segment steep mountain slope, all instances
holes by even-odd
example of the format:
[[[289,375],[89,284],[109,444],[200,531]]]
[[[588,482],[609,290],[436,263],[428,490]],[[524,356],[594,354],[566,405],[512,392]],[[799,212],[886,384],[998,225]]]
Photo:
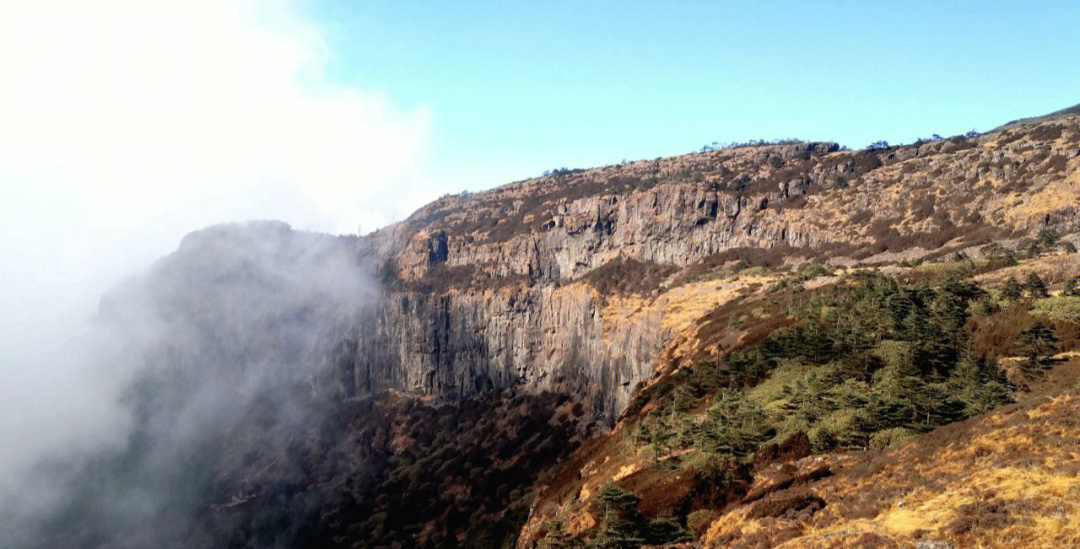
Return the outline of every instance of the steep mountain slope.
[[[973,181],[950,180],[955,172],[942,165],[928,173],[902,166],[903,183],[878,187],[878,192],[907,193],[908,202],[881,202],[870,215],[837,207],[860,186],[824,191],[807,217],[843,219],[830,234],[866,235],[866,220],[909,216],[912,204],[929,200],[933,205],[914,217],[936,228],[914,236],[889,249],[890,233],[835,249],[825,256],[831,267],[793,265],[792,257],[813,257],[804,250],[781,247],[724,254],[706,270],[692,267],[672,278],[682,291],[706,280],[715,285],[699,293],[714,299],[659,356],[657,376],[646,382],[611,433],[594,441],[563,466],[538,499],[518,545],[522,547],[634,546],[642,543],[698,539],[695,545],[723,547],[901,547],[918,542],[930,547],[1060,546],[1075,543],[1080,527],[1069,519],[1078,457],[1069,448],[1078,435],[1067,404],[1073,400],[1080,322],[1080,257],[1076,253],[1077,163],[1024,179],[1043,183],[1010,189],[995,172],[971,171]],[[969,139],[979,143],[970,154],[1006,155],[1009,143],[1022,141],[1025,152],[1036,151],[1032,136],[1062,136],[1077,119],[1067,113]],[[1047,326],[1047,348],[1060,353],[1053,359],[1032,355],[1035,326]],[[873,268],[890,282],[862,291],[865,268]],[[714,288],[746,283],[736,297],[718,301]],[[952,215],[962,210],[979,216],[960,220],[961,231],[951,234]],[[1002,414],[979,415],[1012,398],[1020,403]],[[654,528],[666,520],[683,528],[658,536]],[[954,351],[955,370],[932,365]],[[932,428],[970,415],[980,418],[936,431]],[[948,315],[956,315],[954,333],[938,344],[932,341],[950,332]],[[919,315],[919,293],[929,296],[924,320]],[[890,167],[885,163],[862,177],[872,180]],[[840,297],[853,290],[873,299]],[[620,509],[612,501],[632,501],[632,507]],[[642,301],[663,300],[664,290]],[[1020,162],[1044,158],[1042,151]],[[924,188],[914,182],[936,180]]]
[[[1021,402],[971,421],[950,425],[885,453],[865,452],[810,457],[768,469],[759,474],[751,491],[776,490],[751,504],[735,508],[711,525],[703,537],[707,545],[726,547],[908,547],[935,541],[957,547],[1070,547],[1080,543],[1080,526],[1077,522],[1080,461],[1075,452],[1080,401],[1074,389],[1025,399]],[[821,500],[822,509],[801,515],[791,503],[807,493]],[[786,488],[779,488],[791,478],[811,478]],[[828,471],[822,480],[813,480],[814,471]]]
[[[356,336],[345,392],[360,392],[389,386],[452,398],[512,384],[533,388],[569,387],[599,393],[604,412],[612,418],[628,404],[633,387],[652,375],[658,354],[677,336],[667,301],[725,300],[709,287],[688,291],[681,286],[731,259],[776,266],[808,261],[884,266],[1001,240],[1011,242],[1049,227],[1063,235],[1080,229],[1080,117],[1066,116],[1013,129],[879,150],[845,151],[832,144],[797,143],[740,147],[587,170],[564,170],[483,193],[448,196],[425,207],[405,221],[359,240],[358,251],[385,284],[386,297]]]
[[[128,443],[81,462],[42,465],[64,494],[44,517],[25,517],[29,539],[0,540],[0,546],[574,547],[682,543],[718,546],[868,546],[938,540],[989,545],[1053,530],[1046,540],[1076,540],[1071,502],[1075,433],[1069,418],[1080,338],[1080,254],[1080,116],[1065,112],[981,134],[850,152],[830,143],[755,144],[587,170],[562,170],[481,193],[443,197],[402,222],[362,237],[304,234],[274,222],[215,227],[194,233],[150,271],[103,298],[100,316],[137,374],[124,400],[134,419]],[[1024,487],[999,480],[1006,476],[1028,480]]]
[[[701,357],[680,368],[668,370],[640,391],[613,431],[592,442],[563,466],[540,496],[523,531],[521,546],[575,546],[573,540],[588,540],[593,545],[631,546],[648,532],[647,521],[672,520],[687,529],[665,540],[693,539],[720,547],[827,546],[899,546],[923,538],[993,546],[1005,539],[1034,539],[1070,496],[1072,468],[1080,465],[1071,445],[1079,434],[1066,408],[1051,408],[1067,415],[1005,432],[1004,425],[1020,425],[1028,416],[989,417],[934,432],[934,427],[983,414],[1016,398],[1022,411],[1041,405],[1046,395],[1073,398],[1080,346],[1080,256],[1053,251],[1002,269],[965,257],[894,270],[899,279],[920,278],[919,284],[905,284],[885,275],[854,272],[840,277],[803,272],[779,281],[768,290],[713,310],[701,323],[718,320],[728,331],[719,357]],[[990,493],[995,481],[1013,475],[1031,481],[1020,491],[1004,482],[1025,519],[980,525],[974,531],[956,526],[966,515],[980,513],[973,496],[953,497],[975,485]],[[1037,282],[1012,295],[1008,283],[985,289],[967,280],[993,279],[998,270],[1046,274],[1050,264],[1066,282],[1049,286],[1061,293],[1047,298]],[[638,497],[636,528],[612,528],[610,511],[596,500],[613,485]],[[921,512],[917,515],[896,514],[893,501],[914,494]],[[1029,345],[1034,326],[1045,326],[1053,335],[1041,351]],[[1056,524],[1052,539],[1074,539],[1080,531],[1069,521]],[[942,284],[928,285],[927,273],[946,279]],[[956,468],[955,458],[971,459]]]

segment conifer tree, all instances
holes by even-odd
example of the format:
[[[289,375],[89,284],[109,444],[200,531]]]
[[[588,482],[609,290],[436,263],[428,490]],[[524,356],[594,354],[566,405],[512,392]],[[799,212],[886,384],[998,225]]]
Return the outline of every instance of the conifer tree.
[[[1042,372],[1050,366],[1052,356],[1056,349],[1058,338],[1053,330],[1038,320],[1019,334],[1019,340],[1020,350],[1026,358],[1024,369],[1026,374],[1032,375]]]
[[[602,508],[600,531],[594,543],[596,547],[616,549],[639,547],[646,541],[640,534],[641,521],[636,509],[641,500],[638,496],[609,482],[600,489],[596,496],[596,501]]]
[[[1005,283],[1001,289],[1002,297],[1010,301],[1014,301],[1020,299],[1022,296],[1022,288],[1018,282],[1011,276]]]
[[[1067,281],[1063,293],[1063,295],[1076,297],[1080,297],[1080,275]]]
[[[1032,273],[1028,275],[1024,288],[1032,299],[1036,299],[1050,297],[1045,283],[1037,273],[1032,272]]]

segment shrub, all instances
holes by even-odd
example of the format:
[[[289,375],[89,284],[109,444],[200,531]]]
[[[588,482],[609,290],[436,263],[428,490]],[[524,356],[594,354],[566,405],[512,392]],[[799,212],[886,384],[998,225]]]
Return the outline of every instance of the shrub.
[[[1049,319],[1059,321],[1080,321],[1080,295],[1070,294],[1058,296],[1043,298],[1034,302],[1031,314]]]
[[[1023,289],[1017,281],[1012,277],[1010,277],[1001,288],[1001,294],[1003,298],[1010,301],[1014,301],[1021,298]]]
[[[709,484],[728,491],[740,485],[738,475],[761,447],[800,432],[816,452],[839,448],[888,447],[940,425],[983,412],[1011,401],[1010,385],[995,361],[982,357],[1009,354],[1021,328],[1034,322],[1024,301],[995,312],[986,292],[970,282],[950,278],[934,288],[928,284],[906,285],[878,273],[858,273],[847,277],[834,287],[817,292],[808,302],[791,308],[785,325],[753,343],[730,351],[719,361],[667,376],[648,390],[657,406],[637,423],[648,431],[658,424],[675,432],[669,439],[662,429],[660,437],[670,450],[693,447],[698,450],[684,465],[684,471],[718,480]],[[640,431],[637,442],[655,444],[656,433]],[[977,354],[972,342],[985,346],[996,345],[990,353]],[[713,456],[727,460],[714,467],[704,467]],[[704,417],[688,413],[699,410],[707,404]],[[724,502],[698,503],[715,509]],[[984,313],[972,317],[980,302]]]
[[[989,315],[994,313],[998,310],[996,306],[992,300],[984,298],[978,302],[975,310],[977,314],[984,315]]]
[[[1053,247],[1058,241],[1059,236],[1056,232],[1048,228],[1042,228],[1039,232],[1035,240],[1044,247],[1049,248]]]
[[[1063,291],[1063,295],[1068,296],[1080,297],[1080,275],[1067,281]]]
[[[867,442],[868,421],[862,410],[851,408],[844,408],[830,414],[819,421],[810,431],[808,435],[814,448],[830,449],[835,448],[858,448],[865,447]]]
[[[598,504],[607,512],[626,513],[633,510],[641,501],[639,497],[631,492],[620,487],[612,483],[605,483],[597,493],[595,497]]]
[[[668,544],[689,539],[693,536],[686,529],[675,520],[671,518],[658,518],[647,522],[643,530],[641,537],[649,544]]]
[[[1013,251],[1007,249],[999,243],[993,242],[982,247],[981,250],[983,254],[988,261],[990,267],[998,268],[1006,266],[1012,266],[1017,264],[1018,262]]]
[[[698,452],[688,464],[688,468],[693,476],[697,486],[696,490],[700,493],[707,496],[708,502],[717,506],[723,506],[730,495],[730,490],[735,483],[738,464],[729,456],[711,453]]]
[[[899,369],[909,369],[914,367],[914,359],[912,343],[903,341],[889,340],[885,340],[880,342],[872,351],[872,355],[882,360],[887,367],[891,367]]]
[[[718,515],[717,511],[710,509],[702,509],[691,512],[687,517],[687,527],[693,534],[695,539],[700,539],[706,532],[710,524],[716,519]]]
[[[663,544],[684,540],[689,537],[687,531],[677,522],[668,518],[662,518],[647,521],[636,509],[641,500],[637,495],[612,483],[607,483],[598,492],[593,502],[602,509],[602,514],[599,530],[593,542],[593,546],[619,548],[639,547],[644,544]]]
[[[901,427],[896,427],[876,432],[869,440],[868,447],[874,450],[882,450],[897,447],[914,437],[917,433],[909,429]]]
[[[730,191],[739,192],[745,190],[750,183],[751,179],[748,174],[743,174],[737,178],[732,181],[727,187]]]

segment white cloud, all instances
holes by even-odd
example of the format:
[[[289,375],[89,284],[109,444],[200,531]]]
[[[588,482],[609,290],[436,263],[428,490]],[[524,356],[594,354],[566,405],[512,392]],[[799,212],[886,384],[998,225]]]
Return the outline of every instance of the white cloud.
[[[93,311],[100,293],[122,275],[175,248],[182,234],[212,223],[257,218],[277,218],[304,229],[338,232],[373,229],[403,214],[433,190],[423,187],[418,167],[425,156],[430,115],[424,107],[403,111],[384,94],[333,83],[324,72],[332,52],[321,27],[289,3],[198,1],[177,2],[2,2],[0,6],[0,414],[0,446],[10,446],[15,437],[34,433],[38,447],[69,440],[75,432],[94,428],[69,419],[102,406],[79,392],[80,375],[65,368],[62,334]],[[394,204],[375,203],[390,196]]]
[[[322,70],[330,51],[319,28],[286,5],[251,6],[211,1],[171,3],[6,3],[0,16],[0,73],[0,164],[15,181],[39,175],[58,181],[77,192],[89,216],[111,225],[148,221],[162,211],[220,194],[221,188],[253,190],[267,184],[285,184],[301,189],[316,214],[298,221],[316,228],[350,231],[362,213],[361,198],[375,187],[410,176],[409,171],[424,143],[429,118],[423,109],[405,113],[391,106],[384,95],[327,83]],[[242,196],[250,213],[293,215],[291,200],[284,205],[250,191]],[[219,217],[232,211],[222,207]]]

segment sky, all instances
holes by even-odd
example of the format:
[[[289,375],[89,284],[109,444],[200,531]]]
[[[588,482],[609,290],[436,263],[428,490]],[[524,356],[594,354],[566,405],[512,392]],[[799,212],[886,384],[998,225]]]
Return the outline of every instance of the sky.
[[[1080,49],[1080,4],[1073,2],[838,1],[834,2],[619,2],[462,2],[431,5],[395,2],[331,2],[312,5],[337,55],[328,72],[336,81],[385,89],[404,109],[423,105],[433,113],[429,136],[432,152],[447,179],[476,189],[561,166],[581,167],[688,152],[708,143],[780,138],[833,140],[854,148],[882,139],[897,142],[991,128],[1019,117],[1042,114],[1080,103],[1080,71],[1075,70]]]
[[[484,189],[560,167],[586,167],[689,152],[709,143],[782,138],[834,140],[851,147],[989,129],[1015,118],[1037,115],[1080,103],[1080,2],[1022,2],[460,2],[235,0],[42,2],[0,2],[0,438],[55,417],[57,428],[75,428],[61,418],[101,403],[80,403],[55,387],[72,372],[56,367],[79,323],[91,316],[103,291],[175,248],[184,234],[213,223],[278,218],[300,229],[338,233],[371,232],[443,194]]]

